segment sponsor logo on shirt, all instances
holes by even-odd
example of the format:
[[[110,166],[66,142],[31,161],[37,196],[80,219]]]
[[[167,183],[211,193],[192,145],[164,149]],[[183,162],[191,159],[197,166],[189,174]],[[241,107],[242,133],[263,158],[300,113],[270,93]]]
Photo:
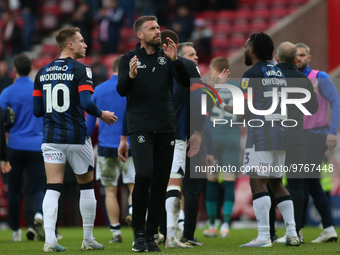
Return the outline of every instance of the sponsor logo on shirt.
[[[66,71],[68,70],[68,66],[67,65],[61,66],[63,67],[59,66],[53,65],[55,66],[51,66],[45,70],[47,71],[45,72],[56,71]]]
[[[146,68],[146,64],[141,65],[143,64],[137,59],[137,68]]]

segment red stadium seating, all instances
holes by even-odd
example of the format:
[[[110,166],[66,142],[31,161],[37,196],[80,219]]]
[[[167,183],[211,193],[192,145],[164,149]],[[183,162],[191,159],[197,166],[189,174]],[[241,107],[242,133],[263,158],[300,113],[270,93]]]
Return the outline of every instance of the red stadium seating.
[[[107,70],[112,69],[112,65],[113,61],[116,57],[120,55],[121,54],[108,54],[110,55],[105,55],[102,62],[102,63],[109,69]]]
[[[58,56],[59,54],[60,56],[60,50],[58,46],[59,45],[53,44],[54,45],[49,44],[45,44],[44,46],[43,44],[40,55],[42,56],[53,57],[53,58]]]
[[[211,42],[211,45],[213,49],[225,50],[228,47],[229,41],[226,37],[222,38],[213,38]]]
[[[217,13],[217,15],[216,20],[217,24],[228,24],[232,23],[233,19],[234,21],[235,13],[232,11],[227,11],[223,10],[225,11],[221,11]]]
[[[215,26],[214,26],[212,30],[213,30],[214,36],[215,37],[225,37],[229,34],[230,34],[232,30],[232,26],[229,24],[219,24]]]
[[[37,59],[33,59],[32,62],[32,64],[33,68],[38,69],[40,69],[46,65],[54,60],[54,58],[49,56],[44,56],[46,57],[41,57]]]

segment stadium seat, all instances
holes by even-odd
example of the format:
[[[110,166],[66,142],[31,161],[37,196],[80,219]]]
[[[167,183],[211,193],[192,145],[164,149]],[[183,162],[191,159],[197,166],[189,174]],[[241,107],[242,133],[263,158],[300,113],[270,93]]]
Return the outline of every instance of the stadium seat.
[[[133,28],[127,27],[122,27],[120,30],[121,41],[122,40],[127,40],[128,38],[135,37],[135,36]]]
[[[54,44],[45,44],[44,46],[43,44],[40,54],[40,56],[48,56],[53,58],[58,56],[59,54],[60,56],[60,50],[58,45]]]
[[[113,61],[116,57],[120,55],[121,54],[107,54],[109,55],[105,55],[102,60],[102,62],[108,69],[112,69],[112,65]]]
[[[260,18],[265,21],[267,21],[270,15],[270,13],[269,9],[257,9],[255,10],[254,10],[252,18],[254,19],[259,18]]]
[[[267,29],[267,24],[269,23],[261,22],[254,22],[256,23],[252,23],[250,26],[250,31],[251,35],[252,33],[263,32]]]
[[[272,2],[272,9],[277,8],[284,8],[288,7],[288,6],[291,1],[289,0],[276,0]]]
[[[239,0],[237,4],[238,4],[238,9],[242,10],[247,9],[251,9],[253,6],[255,2],[255,0]]]
[[[224,50],[228,47],[229,41],[227,38],[228,37],[214,38],[216,37],[212,38],[211,45],[212,49],[220,50]]]
[[[235,48],[244,46],[245,42],[246,42],[246,38],[243,36],[232,36],[229,43],[230,47],[235,47]]]
[[[246,22],[242,23],[237,23],[232,26],[232,30],[233,34],[234,32],[247,33],[249,32],[249,27],[248,23],[244,23]]]
[[[205,11],[200,13],[198,16],[202,18],[207,22],[205,23],[213,23],[214,25],[217,15],[218,14],[214,11],[210,11],[209,9],[209,11]]]
[[[276,8],[270,11],[270,21],[280,20],[281,19],[285,17],[288,13],[287,9],[283,8]]]
[[[212,30],[213,30],[214,36],[214,37],[218,38],[216,37],[225,37],[229,34],[230,34],[232,30],[232,26],[229,24],[216,24],[218,25],[214,26]]]
[[[300,7],[304,4],[310,0],[293,0],[295,1],[290,1],[289,6],[291,7],[296,6]]]
[[[32,61],[32,67],[39,70],[40,69],[46,65],[54,60],[54,58],[49,56],[45,56],[40,58],[34,59]]]
[[[256,1],[253,7],[254,10],[268,10],[270,6],[272,0],[259,0],[257,1]]]
[[[86,56],[85,58],[80,58],[76,60],[86,65],[90,66],[90,57]]]
[[[237,10],[235,13],[235,22],[237,22],[239,20],[245,20],[247,21],[251,19],[253,15],[251,11],[249,10]]]
[[[228,11],[224,10],[222,11],[221,11],[217,13],[216,22],[218,24],[231,24],[234,18],[235,14],[236,13],[232,11]]]

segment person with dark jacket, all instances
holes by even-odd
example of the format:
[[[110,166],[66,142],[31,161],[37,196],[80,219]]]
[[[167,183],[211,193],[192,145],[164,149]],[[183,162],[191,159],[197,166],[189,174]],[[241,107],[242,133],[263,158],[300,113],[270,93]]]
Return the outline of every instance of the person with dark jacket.
[[[160,228],[161,233],[163,232],[166,237],[165,248],[193,248],[190,244],[185,244],[179,241],[178,236],[176,238],[176,229],[177,233],[181,231],[178,225],[181,213],[181,205],[183,202],[181,201],[182,181],[185,175],[186,168],[187,144],[192,144],[195,139],[198,143],[200,148],[201,139],[205,122],[205,116],[200,113],[200,105],[194,107],[197,111],[196,117],[198,117],[196,123],[190,123],[190,102],[194,99],[191,97],[195,96],[200,98],[201,90],[197,90],[190,93],[190,89],[187,87],[182,87],[174,79],[173,96],[173,102],[175,114],[176,132],[175,138],[176,140],[171,171],[167,189],[165,206],[166,208],[166,219],[163,223],[167,226],[165,231]],[[201,77],[195,62],[179,55],[178,49],[183,43],[179,44],[179,39],[176,33],[171,30],[162,30],[161,35],[163,45],[167,45],[167,36],[175,42],[179,57],[189,72],[191,78],[201,79]],[[193,124],[192,130],[195,130],[190,138],[189,124]],[[190,43],[190,47],[194,44]]]
[[[164,50],[159,47],[161,42],[160,29],[155,16],[142,16],[134,22],[134,31],[140,42],[137,44],[136,48],[123,56],[119,65],[117,90],[120,95],[127,97],[127,112],[128,132],[136,171],[135,184],[132,196],[133,211],[132,216],[132,226],[135,230],[135,238],[132,251],[160,251],[154,240],[154,234],[158,234],[158,225],[160,218],[160,211],[164,205],[166,190],[170,174],[175,144],[175,117],[173,105],[173,76],[181,86],[190,86],[190,75],[183,63],[177,56],[176,45],[171,39],[167,38],[168,46],[164,45]],[[123,162],[127,153],[126,146],[122,146],[122,140],[118,150],[118,155]],[[145,229],[145,218],[147,208],[148,212],[147,224]]]
[[[298,71],[295,63],[297,55],[297,49],[295,45],[289,42],[283,42],[278,47],[275,58],[278,63],[277,66],[282,72],[287,81],[287,87],[303,88],[308,90],[311,94],[311,99],[306,103],[304,105],[308,111],[312,114],[316,113],[318,109],[318,100],[311,81],[302,73]],[[294,127],[289,128],[288,143],[286,153],[285,166],[289,167],[293,165],[304,164],[305,153],[304,150],[305,142],[303,124],[303,113],[293,104],[287,105],[288,115],[288,119],[292,119],[296,121],[297,125]],[[304,186],[303,172],[295,172],[297,173],[286,171],[288,185],[287,188],[292,198],[294,209],[294,213],[296,225],[296,229],[301,241],[302,241],[300,230],[303,224]],[[304,96],[302,93],[289,93],[288,98],[300,98]],[[276,242],[280,242],[284,243],[286,238],[285,237],[277,240]]]

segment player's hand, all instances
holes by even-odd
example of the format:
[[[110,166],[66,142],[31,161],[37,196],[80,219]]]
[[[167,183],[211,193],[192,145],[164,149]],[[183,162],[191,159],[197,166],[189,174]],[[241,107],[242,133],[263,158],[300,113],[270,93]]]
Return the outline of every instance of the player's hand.
[[[2,173],[7,173],[11,171],[11,167],[9,161],[1,161],[1,167]]]
[[[201,144],[202,137],[202,133],[204,132],[199,132],[195,131],[195,132],[189,139],[187,146],[189,149],[187,156],[189,157],[193,157],[194,156],[199,152]]]
[[[206,165],[209,166],[213,166],[214,164],[214,156],[212,155],[207,155],[206,158]]]
[[[135,79],[135,78],[137,74],[137,57],[136,55],[130,60],[129,65],[130,70],[129,72],[129,76],[131,79]]]
[[[114,112],[106,111],[102,111],[102,116],[100,118],[101,120],[110,126],[115,123],[116,123],[118,119],[117,116],[114,115]]]
[[[165,55],[169,57],[172,61],[174,61],[178,59],[177,54],[176,44],[173,41],[173,40],[168,37],[166,39],[168,43],[168,47],[166,44],[163,44],[163,47]]]
[[[223,69],[221,73],[220,73],[216,70],[214,70],[211,74],[211,78],[214,82],[215,80],[215,84],[225,84],[229,79],[230,73],[229,69]]]
[[[121,138],[117,153],[118,155],[119,160],[120,160],[125,163],[126,162],[126,158],[128,158],[128,155],[129,145],[127,141],[127,136],[123,136],[122,134]]]
[[[226,84],[229,79],[230,73],[229,69],[223,69],[221,73],[220,73],[216,70],[212,71],[209,78],[208,79],[208,84],[213,87],[215,88],[215,85],[218,84]],[[218,90],[220,89],[215,89]]]
[[[328,134],[326,138],[326,145],[329,150],[331,150],[336,147],[337,143],[337,136],[332,134]]]

